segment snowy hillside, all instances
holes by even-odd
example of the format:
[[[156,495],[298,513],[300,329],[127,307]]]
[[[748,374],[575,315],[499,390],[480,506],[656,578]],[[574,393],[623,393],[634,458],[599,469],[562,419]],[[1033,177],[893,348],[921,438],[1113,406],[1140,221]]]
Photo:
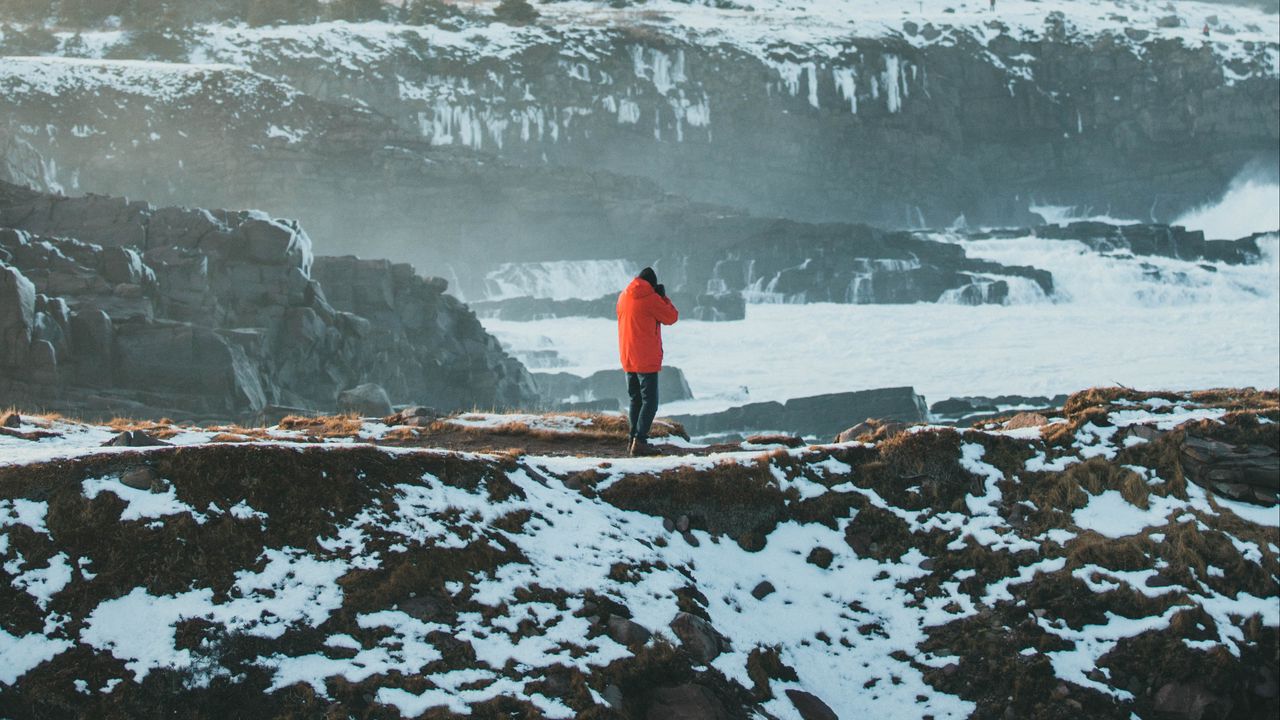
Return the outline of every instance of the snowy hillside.
[[[1074,395],[1059,418],[1025,416],[980,432],[925,427],[845,444],[789,448],[767,437],[739,447],[702,447],[669,435],[661,459],[618,459],[617,422],[602,418],[468,415],[412,427],[346,418],[289,421],[273,429],[137,426],[170,447],[102,447],[121,430],[53,418],[22,418],[0,433],[0,573],[0,712],[13,719],[41,716],[54,706],[86,715],[153,713],[195,702],[241,718],[330,711],[436,717],[660,718],[1001,717],[1189,717],[1192,706],[1215,717],[1267,717],[1277,710],[1276,638],[1280,620],[1280,526],[1274,485],[1218,454],[1214,443],[1248,447],[1249,467],[1275,466],[1279,413],[1275,392],[1141,393],[1113,390]],[[487,446],[501,453],[436,449]]]

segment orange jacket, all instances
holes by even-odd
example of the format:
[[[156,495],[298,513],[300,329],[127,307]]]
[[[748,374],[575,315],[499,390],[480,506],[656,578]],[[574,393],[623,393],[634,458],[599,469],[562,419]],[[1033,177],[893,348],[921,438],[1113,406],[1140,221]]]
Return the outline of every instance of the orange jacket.
[[[617,304],[619,350],[622,367],[625,372],[642,373],[655,373],[660,371],[663,360],[663,350],[660,328],[662,324],[671,325],[678,321],[678,311],[668,299],[657,294],[656,290],[646,281],[636,277],[620,295]]]

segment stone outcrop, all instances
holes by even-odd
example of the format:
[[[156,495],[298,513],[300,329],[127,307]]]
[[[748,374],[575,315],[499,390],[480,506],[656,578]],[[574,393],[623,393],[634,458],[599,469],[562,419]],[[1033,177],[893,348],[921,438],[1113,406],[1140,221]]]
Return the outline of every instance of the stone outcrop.
[[[1068,398],[1064,393],[1053,397],[1041,396],[1004,395],[994,397],[976,396],[950,398],[935,402],[929,408],[931,415],[938,419],[949,421],[970,420],[989,416],[1010,408],[1031,408],[1038,409],[1061,408]]]
[[[1128,195],[1148,216],[1153,192],[1161,198],[1159,218],[1215,195],[1241,164],[1275,145],[1274,86],[1254,77],[1223,87],[1218,62],[1163,43],[1146,51],[1181,68],[1155,67],[1159,82],[1218,99],[1180,115],[1162,116],[1174,127],[1141,127],[1130,112],[1119,115],[1092,84],[1081,118],[1097,123],[1062,149],[1061,114],[1040,86],[1062,84],[1058,68],[1093,78],[1095,58],[1076,45],[1047,43],[1035,53],[1006,37],[993,51],[999,57],[1034,57],[1038,78],[1024,95],[984,92],[982,102],[960,103],[949,83],[1021,87],[977,48],[870,46],[857,62],[870,68],[892,56],[920,71],[906,85],[931,93],[911,95],[898,113],[840,110],[824,74],[812,113],[792,107],[806,101],[779,89],[776,67],[755,66],[749,74],[771,93],[734,120],[727,109],[715,142],[639,143],[631,128],[619,136],[615,117],[579,116],[557,141],[471,146],[424,135],[418,120],[438,112],[383,85],[373,71],[355,88],[312,59],[292,65],[261,58],[261,70],[314,90],[314,96],[260,75],[223,68],[182,69],[103,84],[101,75],[128,75],[128,67],[25,59],[35,77],[54,74],[63,81],[55,94],[20,73],[4,80],[13,108],[0,130],[22,146],[23,167],[63,169],[40,181],[52,187],[132,193],[168,202],[237,207],[260,205],[305,221],[322,253],[346,251],[357,238],[364,253],[410,261],[446,276],[463,297],[479,299],[485,273],[501,263],[610,258],[655,262],[691,318],[735,319],[747,300],[785,301],[998,303],[1054,289],[1048,272],[973,260],[957,245],[847,223],[856,218],[890,226],[949,225],[962,213],[972,222],[1031,224],[1039,219],[1026,211],[1029,176],[1043,180],[1039,201],[1105,204],[1121,215]],[[509,319],[566,315],[609,316],[608,300],[558,301],[523,298],[483,309]],[[1155,107],[1169,103],[1165,84],[1149,89],[1145,61],[1124,47],[1099,50]],[[1215,156],[1216,170],[1178,155],[1176,176],[1167,178],[1149,166],[1178,154],[1150,148],[1187,131],[1187,123],[1202,129],[1186,147]],[[779,148],[825,136],[834,133],[820,150],[744,172]],[[604,98],[576,81],[557,85],[568,108]],[[974,73],[924,81],[925,67],[961,58]],[[1209,239],[1199,257],[1246,258],[1248,246],[1217,246]],[[408,88],[429,64],[415,56],[412,71],[393,58],[377,71],[400,68]],[[462,104],[489,102],[487,66]],[[1210,125],[1196,123],[1217,115],[1225,93],[1241,115]],[[984,171],[957,159],[940,172],[936,157],[989,156]],[[1117,167],[1116,137],[1129,139],[1138,157]],[[628,45],[601,54],[606,64],[634,62]],[[674,45],[662,52],[684,52],[689,79],[699,50]],[[841,221],[823,224],[777,220],[768,214]],[[362,95],[385,116],[345,104]],[[662,179],[688,176],[699,186],[671,188]],[[634,82],[653,101],[651,71]],[[760,141],[787,128],[796,130],[782,143]],[[448,85],[474,69],[465,64],[441,83]],[[93,107],[96,119],[89,125],[70,123]],[[738,73],[757,59],[725,59]],[[929,162],[888,157],[927,151]],[[670,152],[661,173],[652,173],[651,161]],[[640,46],[649,68],[658,49]],[[927,109],[934,102],[948,106],[936,119]],[[955,147],[961,127],[972,146]],[[807,185],[787,176],[803,167]],[[1007,162],[1036,164],[1015,173]],[[1124,239],[1132,247],[1161,240]],[[851,152],[857,156],[844,163],[831,156]],[[519,123],[506,121],[504,133],[518,132]],[[1015,176],[1017,189],[997,187]],[[23,128],[54,128],[34,135]]]
[[[784,403],[772,402],[753,403],[710,414],[673,416],[692,436],[748,432],[754,430],[784,430],[808,436],[833,437],[848,428],[850,419],[860,417],[909,423],[926,421],[928,414],[924,399],[908,387],[900,387],[829,394],[791,399]]]
[[[553,409],[569,404],[602,402],[601,409],[623,409],[630,403],[624,374],[620,369],[601,371],[585,378],[571,373],[532,373],[533,378],[544,406]],[[693,395],[682,371],[677,367],[664,366],[659,374],[659,397],[662,404],[691,399]]]
[[[1112,225],[1100,222],[1075,222],[1063,225],[1051,225],[1035,228],[1036,237],[1082,242],[1093,250],[1101,253],[1128,252],[1140,256],[1158,256],[1193,261],[1221,262],[1231,264],[1254,263],[1262,256],[1257,243],[1258,235],[1234,240],[1207,240],[1202,231],[1190,231],[1180,226],[1142,224],[1126,225]]]
[[[201,418],[233,418],[257,414],[274,405],[309,410],[335,410],[341,393],[372,383],[387,390],[378,400],[344,403],[379,416],[389,414],[391,399],[452,408],[478,404],[514,407],[534,400],[533,386],[522,366],[506,355],[465,306],[445,293],[445,281],[418,277],[410,266],[346,258],[313,258],[310,239],[297,223],[272,219],[261,213],[153,207],[145,203],[107,197],[63,198],[0,184],[0,333],[5,340],[0,358],[0,393],[7,402],[72,410],[89,415],[123,412],[144,416],[163,414]]]
[[[388,42],[371,32],[375,52],[335,52],[331,62],[315,62],[315,48],[363,44],[336,29],[259,37],[251,31],[211,49],[192,37],[192,50],[239,62],[335,103],[373,107],[405,133],[439,145],[481,149],[520,164],[543,164],[646,176],[669,192],[782,217],[944,227],[960,216],[980,225],[1024,223],[1032,196],[1053,204],[1106,207],[1123,216],[1169,218],[1220,193],[1224,180],[1256,155],[1274,159],[1280,127],[1270,43],[1247,42],[1217,33],[1215,41],[1235,45],[1229,61],[1199,44],[1115,14],[1101,32],[1079,31],[1073,18],[1048,7],[1027,26],[997,14],[984,26],[905,13],[900,26],[869,37],[845,33],[828,43],[806,43],[804,29],[780,33],[760,17],[767,54],[734,44],[731,30],[718,43],[683,37],[678,27],[600,8],[601,32],[586,33],[570,27],[511,47],[440,43],[408,31]]]
[[[1180,455],[1183,471],[1188,479],[1225,497],[1271,506],[1280,504],[1280,453],[1275,448],[1258,445],[1237,446],[1229,443],[1188,434],[1183,441]]]

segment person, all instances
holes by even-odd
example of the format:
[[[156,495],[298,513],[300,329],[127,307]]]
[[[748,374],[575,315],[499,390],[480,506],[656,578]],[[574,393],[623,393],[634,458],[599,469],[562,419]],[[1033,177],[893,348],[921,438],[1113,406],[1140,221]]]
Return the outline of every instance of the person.
[[[663,361],[661,325],[674,325],[678,319],[678,310],[666,295],[664,286],[657,282],[656,271],[646,266],[620,294],[616,305],[619,350],[622,367],[626,375],[630,407],[629,419],[630,429],[628,452],[634,456],[656,455],[660,452],[648,443],[648,435],[658,408],[658,377]]]

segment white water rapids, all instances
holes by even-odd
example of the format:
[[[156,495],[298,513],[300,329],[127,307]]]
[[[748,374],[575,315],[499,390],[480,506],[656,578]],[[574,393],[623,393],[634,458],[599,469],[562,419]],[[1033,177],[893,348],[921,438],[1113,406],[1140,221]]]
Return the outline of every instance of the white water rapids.
[[[1008,306],[785,304],[750,304],[745,321],[722,323],[685,321],[664,330],[667,362],[684,369],[696,399],[664,406],[663,413],[712,411],[747,402],[909,384],[932,402],[958,395],[1053,394],[1119,382],[1130,387],[1182,389],[1222,386],[1280,387],[1280,239],[1274,233],[1259,241],[1263,261],[1253,265],[1202,264],[1163,258],[1100,255],[1077,242],[1026,238],[962,242],[969,255],[1015,265],[1032,265],[1052,272],[1056,297],[1046,299],[1030,294]],[[566,318],[526,323],[488,319],[482,322],[517,355],[553,349],[567,364],[562,370],[583,374],[617,367],[615,326],[609,319]],[[1215,237],[1236,237],[1280,226],[1280,219],[1255,203],[1275,199],[1276,187],[1238,182],[1220,204],[1190,213],[1181,223]]]

